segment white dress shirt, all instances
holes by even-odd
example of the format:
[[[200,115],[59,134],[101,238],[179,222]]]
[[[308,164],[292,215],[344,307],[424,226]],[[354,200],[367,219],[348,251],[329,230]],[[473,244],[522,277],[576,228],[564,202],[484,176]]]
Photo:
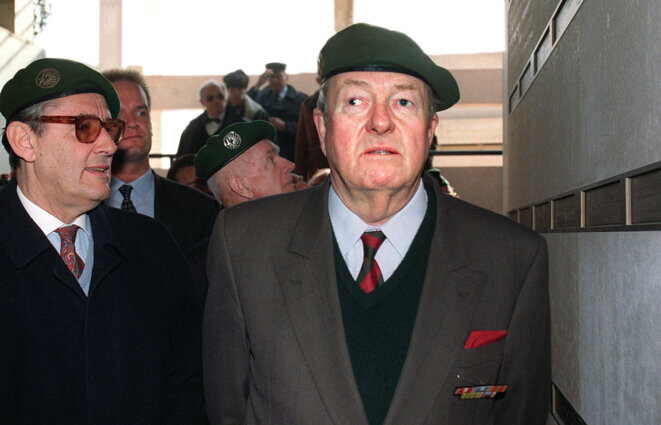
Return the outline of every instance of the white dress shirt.
[[[393,274],[405,256],[425,216],[428,201],[426,192],[421,181],[412,199],[399,211],[383,225],[376,227],[367,224],[344,204],[331,186],[328,201],[330,219],[335,237],[340,251],[353,278],[356,279],[361,268],[364,256],[363,244],[360,238],[363,233],[367,231],[380,230],[385,234],[386,238],[377,252],[375,257],[385,281]]]
[[[81,275],[77,280],[83,290],[87,295],[91,278],[91,274],[93,267],[93,241],[91,224],[87,214],[83,214],[78,217],[71,223],[65,223],[43,209],[31,201],[24,195],[19,186],[17,186],[17,194],[19,199],[29,216],[46,236],[59,255],[61,246],[61,237],[54,231],[62,227],[74,224],[81,228],[77,231],[75,241],[75,248],[76,252],[85,265]]]

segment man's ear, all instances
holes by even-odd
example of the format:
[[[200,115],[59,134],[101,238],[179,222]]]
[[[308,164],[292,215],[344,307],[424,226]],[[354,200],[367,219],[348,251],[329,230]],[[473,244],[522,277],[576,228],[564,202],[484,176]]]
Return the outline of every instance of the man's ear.
[[[37,136],[27,124],[19,121],[13,121],[6,128],[6,134],[9,144],[16,155],[27,162],[33,162],[36,158],[36,144]]]
[[[325,141],[326,125],[323,116],[322,111],[318,108],[313,109],[313,117],[317,131],[319,136],[320,146],[322,151],[325,156],[327,156],[326,151]]]
[[[430,148],[435,132],[435,130],[438,124],[439,120],[438,115],[435,113],[432,117],[429,124],[428,133],[429,146]]]
[[[236,194],[241,197],[249,200],[255,198],[251,187],[248,181],[243,177],[237,174],[232,174],[229,179],[229,186],[230,190]]]

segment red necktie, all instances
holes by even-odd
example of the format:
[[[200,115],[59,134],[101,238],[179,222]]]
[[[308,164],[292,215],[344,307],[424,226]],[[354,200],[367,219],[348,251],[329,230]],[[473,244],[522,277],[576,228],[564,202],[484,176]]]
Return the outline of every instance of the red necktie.
[[[84,268],[84,264],[82,260],[75,251],[75,239],[77,231],[79,227],[75,225],[71,225],[56,229],[55,232],[59,234],[61,239],[61,246],[60,255],[62,259],[77,280],[81,275]]]
[[[364,258],[362,266],[357,278],[360,288],[365,292],[369,294],[378,286],[384,283],[380,268],[374,257],[375,257],[377,251],[386,237],[381,231],[374,231],[370,232],[365,232],[361,237],[364,247]]]

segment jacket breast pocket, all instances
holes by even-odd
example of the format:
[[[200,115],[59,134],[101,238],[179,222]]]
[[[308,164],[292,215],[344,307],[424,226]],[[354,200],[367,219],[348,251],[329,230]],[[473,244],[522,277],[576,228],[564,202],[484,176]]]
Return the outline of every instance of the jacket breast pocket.
[[[476,348],[464,349],[458,356],[455,368],[454,380],[455,386],[498,385],[496,381],[500,367],[506,338],[488,345]]]

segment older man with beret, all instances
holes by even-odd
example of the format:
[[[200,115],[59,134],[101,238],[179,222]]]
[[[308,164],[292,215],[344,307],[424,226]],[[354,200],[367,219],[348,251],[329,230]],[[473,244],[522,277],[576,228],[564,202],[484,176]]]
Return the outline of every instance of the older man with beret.
[[[39,59],[18,72],[0,91],[0,111],[8,121],[2,141],[17,169],[16,181],[0,193],[0,339],[0,424],[205,424],[201,377],[199,319],[191,273],[173,239],[161,224],[147,217],[105,207],[101,202],[109,196],[111,158],[120,143],[125,122],[116,118],[120,108],[118,95],[108,80],[86,65],[62,59]]]
[[[296,178],[292,174],[294,164],[279,155],[279,148],[276,144],[276,129],[269,123],[262,120],[246,123],[237,123],[229,126],[219,134],[210,137],[195,159],[196,172],[199,177],[206,180],[211,191],[225,209],[241,203],[267,196],[294,191],[296,187]]]
[[[450,107],[460,99],[457,84],[448,70],[438,66],[405,34],[364,24],[347,27],[329,39],[319,55],[319,75],[323,82],[315,120],[331,172],[328,182],[304,191],[259,200],[220,213],[209,246],[209,288],[203,324],[203,357],[206,403],[213,424],[330,424],[375,425],[470,424],[543,425],[548,411],[550,380],[549,318],[546,244],[540,236],[504,217],[443,194],[439,185],[422,171],[438,120],[436,112]],[[298,217],[291,221],[276,220],[280,217]]]

